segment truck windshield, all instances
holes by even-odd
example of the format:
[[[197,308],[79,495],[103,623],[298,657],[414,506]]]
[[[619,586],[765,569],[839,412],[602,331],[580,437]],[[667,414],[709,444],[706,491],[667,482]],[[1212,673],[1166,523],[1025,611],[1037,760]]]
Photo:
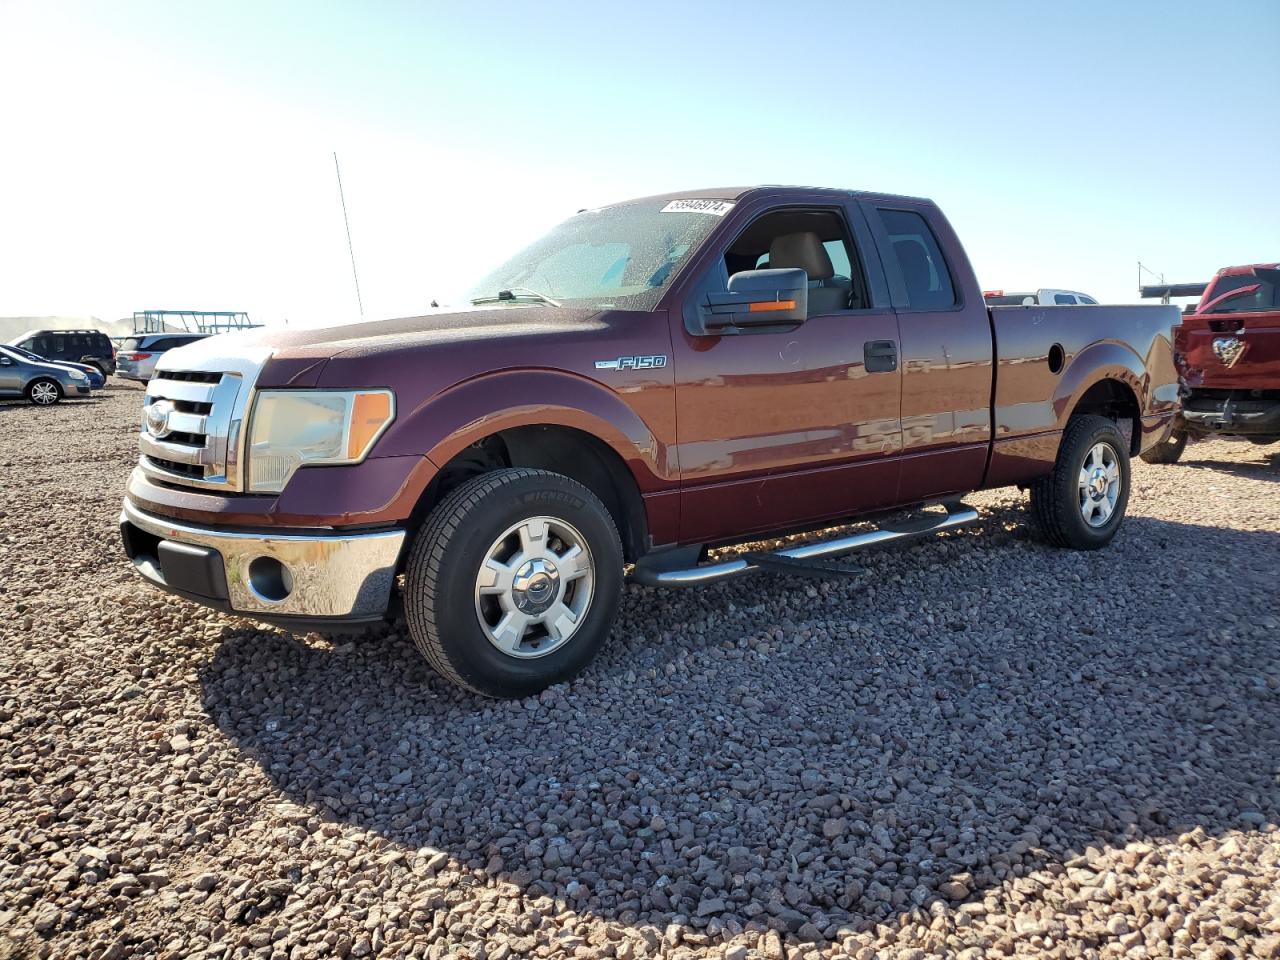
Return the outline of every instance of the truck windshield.
[[[621,309],[649,310],[655,307],[663,291],[689,253],[700,244],[721,219],[717,214],[687,209],[669,210],[677,204],[646,201],[584,211],[564,222],[481,279],[464,295],[468,301],[526,303],[538,301]]]

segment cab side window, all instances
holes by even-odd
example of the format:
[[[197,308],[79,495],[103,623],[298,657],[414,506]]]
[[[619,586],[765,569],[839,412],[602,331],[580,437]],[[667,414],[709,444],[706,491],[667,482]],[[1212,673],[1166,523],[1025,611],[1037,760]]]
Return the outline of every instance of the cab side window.
[[[1055,294],[1054,299],[1055,305],[1076,305],[1076,299],[1073,295],[1067,294]]]
[[[797,268],[805,270],[809,278],[808,315],[815,316],[856,309],[866,309],[870,304],[866,286],[843,216],[831,210],[797,210],[777,210],[755,220],[742,232],[725,253],[724,264],[727,277],[744,270],[778,268]]]
[[[896,261],[905,289],[909,309],[945,309],[956,305],[957,300],[951,275],[936,239],[923,216],[915,211],[878,208],[878,214],[890,240],[890,254]]]

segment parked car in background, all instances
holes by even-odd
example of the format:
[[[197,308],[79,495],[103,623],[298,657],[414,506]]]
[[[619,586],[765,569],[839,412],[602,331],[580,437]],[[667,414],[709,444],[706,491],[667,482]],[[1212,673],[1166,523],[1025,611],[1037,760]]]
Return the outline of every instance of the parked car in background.
[[[74,363],[69,361],[51,361],[32,352],[19,347],[8,345],[8,350],[19,354],[26,359],[38,363],[50,363],[57,366],[78,370],[87,375],[91,389],[96,390],[105,387],[106,377],[97,367],[87,364]]]
[[[65,396],[86,396],[92,393],[88,374],[72,366],[29,359],[25,353],[6,345],[0,345],[0,397],[24,396],[33,404],[44,406],[55,404]]]
[[[641,584],[688,587],[766,570],[839,577],[824,558],[977,520],[959,498],[972,490],[1018,485],[1030,488],[1032,515],[1048,543],[1079,549],[1101,549],[1119,529],[1129,496],[1129,457],[1165,439],[1177,415],[1178,379],[1171,352],[1176,307],[986,307],[964,249],[937,205],[923,199],[837,190],[761,187],[662,195],[580,212],[488,274],[455,312],[313,330],[262,330],[184,348],[161,358],[144,397],[139,463],[129,480],[121,520],[124,547],[138,573],[156,586],[225,611],[309,632],[379,622],[403,602],[410,635],[442,676],[486,696],[522,696],[571,677],[593,658],[611,633],[627,563]],[[924,504],[945,509],[867,532],[709,561],[707,550]]]
[[[1043,288],[1033,292],[1007,292],[1003,290],[983,291],[984,301],[990,306],[1002,306],[1019,305],[1030,306],[1037,305],[1044,306],[1097,305],[1098,301],[1086,294],[1074,291]]]
[[[197,333],[160,333],[138,335],[124,339],[117,356],[117,375],[124,378],[140,381],[149,381],[152,377],[158,360],[168,351],[205,338],[209,334]]]
[[[13,340],[11,344],[53,362],[69,361],[95,366],[106,378],[116,371],[116,351],[110,338],[102,331],[86,329],[70,330],[39,330],[31,331]]]
[[[1261,445],[1280,441],[1280,263],[1223,267],[1206,287],[1194,309],[1183,314],[1174,342],[1182,386],[1182,411],[1170,439],[1143,453],[1143,459],[1153,463],[1175,463],[1181,456],[1188,439],[1222,436],[1242,438]]]

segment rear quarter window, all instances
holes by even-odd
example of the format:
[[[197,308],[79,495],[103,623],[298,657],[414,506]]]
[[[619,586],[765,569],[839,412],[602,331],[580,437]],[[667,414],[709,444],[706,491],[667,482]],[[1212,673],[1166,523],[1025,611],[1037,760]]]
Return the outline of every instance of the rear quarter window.
[[[878,208],[878,214],[889,238],[891,255],[895,260],[905,288],[909,309],[945,309],[957,304],[953,280],[936,239],[924,217],[915,211]]]

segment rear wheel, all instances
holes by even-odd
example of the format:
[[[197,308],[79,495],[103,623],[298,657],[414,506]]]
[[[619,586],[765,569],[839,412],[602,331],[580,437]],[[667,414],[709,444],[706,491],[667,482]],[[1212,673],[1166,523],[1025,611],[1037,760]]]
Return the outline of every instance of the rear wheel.
[[[431,512],[414,542],[405,568],[405,615],[415,644],[435,669],[456,684],[485,696],[510,698],[528,695],[576,675],[592,660],[606,640],[615,618],[622,585],[623,559],[619,538],[610,514],[597,497],[579,483],[553,472],[520,468],[489,472],[464,483]]]
[[[32,381],[26,388],[27,399],[34,404],[44,406],[55,404],[62,398],[63,394],[61,386],[56,380],[44,378]]]
[[[1031,506],[1036,523],[1045,539],[1054,545],[1076,549],[1098,549],[1108,544],[1117,532],[1126,510],[1130,483],[1130,466],[1125,442],[1115,423],[1100,416],[1080,416],[1068,422],[1052,473],[1036,481],[1031,488]]]
[[[1164,441],[1155,445],[1140,455],[1143,461],[1152,464],[1173,464],[1179,461],[1187,442],[1187,435],[1184,431],[1176,430]]]

